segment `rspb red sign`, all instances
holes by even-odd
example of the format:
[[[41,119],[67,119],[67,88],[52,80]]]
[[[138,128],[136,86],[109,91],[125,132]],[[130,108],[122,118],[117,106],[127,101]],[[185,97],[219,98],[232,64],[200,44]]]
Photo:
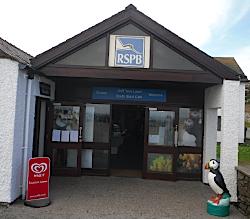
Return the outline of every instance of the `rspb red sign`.
[[[27,189],[26,200],[29,201],[49,198],[49,188],[50,168],[50,159],[46,157],[36,157],[38,158],[33,158],[29,159],[28,166],[27,187]]]

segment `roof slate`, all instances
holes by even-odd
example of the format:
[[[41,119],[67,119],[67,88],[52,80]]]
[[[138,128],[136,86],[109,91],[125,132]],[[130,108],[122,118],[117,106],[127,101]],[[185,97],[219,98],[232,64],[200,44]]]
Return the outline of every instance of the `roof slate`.
[[[242,70],[236,61],[234,57],[215,57],[213,58],[225,65],[232,69],[238,73],[245,76],[244,72]]]
[[[20,63],[30,65],[30,60],[32,57],[32,56],[20,49],[3,39],[1,37],[0,40],[0,58],[7,58],[15,60],[19,62]]]

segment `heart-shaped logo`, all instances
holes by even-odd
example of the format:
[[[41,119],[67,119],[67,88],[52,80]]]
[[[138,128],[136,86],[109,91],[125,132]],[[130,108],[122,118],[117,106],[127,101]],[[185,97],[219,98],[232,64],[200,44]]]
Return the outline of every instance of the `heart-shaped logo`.
[[[39,163],[35,163],[31,165],[31,169],[34,173],[39,174],[46,171],[47,169],[47,164],[46,163],[42,163],[38,164]]]

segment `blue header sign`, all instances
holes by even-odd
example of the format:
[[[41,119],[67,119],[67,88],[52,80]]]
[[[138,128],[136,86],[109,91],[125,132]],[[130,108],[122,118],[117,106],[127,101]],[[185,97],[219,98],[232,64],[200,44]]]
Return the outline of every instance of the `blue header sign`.
[[[109,87],[93,87],[92,92],[92,99],[97,100],[115,100],[120,101],[124,100],[125,101],[146,102],[166,102],[166,92],[165,90],[155,89],[149,89],[133,88],[129,88]]]
[[[144,68],[148,68],[149,66],[149,57],[150,41],[150,37],[148,36],[136,36],[116,35],[111,35],[110,38],[110,45],[109,62],[109,66],[125,67]]]

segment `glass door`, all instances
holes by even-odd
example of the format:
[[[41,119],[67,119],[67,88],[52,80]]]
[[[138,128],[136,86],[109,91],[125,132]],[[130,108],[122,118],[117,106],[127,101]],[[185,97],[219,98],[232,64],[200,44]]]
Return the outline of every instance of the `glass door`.
[[[109,175],[110,167],[109,169],[110,161],[110,143],[111,121],[111,106],[108,104],[85,104],[83,110],[83,127],[82,132],[83,138],[83,142],[81,150],[81,166],[82,174],[105,175]]]
[[[203,121],[203,110],[200,108],[192,108],[179,108],[178,131],[177,153],[176,168],[176,174],[179,179],[189,179],[187,178],[196,179],[201,179],[202,167],[202,163],[201,161],[202,157]]]
[[[177,126],[176,119],[176,109],[156,108],[147,108],[145,114],[145,126],[144,153],[144,163],[143,176],[146,178],[151,178],[164,179],[175,180],[176,176],[175,171],[176,150],[175,146],[177,143],[177,130],[175,130]]]
[[[55,103],[51,106],[49,106],[49,116],[47,130],[46,140],[48,147],[47,146],[48,154],[51,159],[52,173],[53,175],[76,176],[80,176],[80,169],[81,157],[80,155],[82,142],[81,127],[82,118],[81,114],[82,108],[80,104],[73,104]]]

